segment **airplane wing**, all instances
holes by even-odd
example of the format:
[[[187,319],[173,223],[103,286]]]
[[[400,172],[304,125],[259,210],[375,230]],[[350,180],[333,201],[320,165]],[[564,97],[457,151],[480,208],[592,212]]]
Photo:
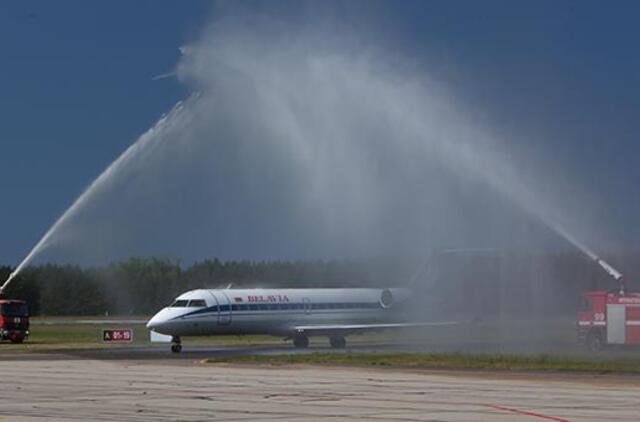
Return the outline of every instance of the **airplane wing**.
[[[303,325],[294,327],[294,331],[299,334],[319,335],[326,334],[344,334],[368,331],[403,328],[429,327],[432,326],[446,326],[461,325],[470,321],[443,321],[441,322],[413,322],[391,323],[365,324],[340,324],[318,325]]]

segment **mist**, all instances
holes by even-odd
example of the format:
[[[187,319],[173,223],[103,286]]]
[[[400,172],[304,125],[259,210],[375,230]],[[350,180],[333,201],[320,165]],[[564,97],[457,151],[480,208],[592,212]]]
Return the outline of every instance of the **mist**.
[[[233,10],[214,19],[195,41],[184,47],[176,69],[178,80],[195,93],[119,158],[116,166],[98,179],[53,231],[33,260],[90,264],[100,264],[131,256],[155,255],[191,262],[207,258],[264,260],[404,256],[424,257],[436,248],[492,248],[499,250],[549,251],[569,247],[543,223],[560,224],[581,239],[594,242],[593,214],[583,211],[600,209],[579,194],[580,184],[551,164],[543,154],[532,154],[526,142],[499,136],[500,127],[488,125],[485,111],[473,111],[446,82],[430,76],[429,68],[389,51],[369,33],[355,33],[325,19],[303,25],[288,25],[272,17]]]

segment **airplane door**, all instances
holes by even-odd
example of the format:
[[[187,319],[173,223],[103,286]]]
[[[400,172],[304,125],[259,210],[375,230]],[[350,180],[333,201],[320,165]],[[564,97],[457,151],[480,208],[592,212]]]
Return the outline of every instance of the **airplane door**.
[[[310,299],[308,298],[303,298],[303,306],[305,314],[310,314],[311,312],[311,306]]]
[[[219,291],[211,291],[212,294],[217,303],[218,309],[218,325],[230,325],[232,316],[231,307],[231,303],[228,297],[225,292]]]

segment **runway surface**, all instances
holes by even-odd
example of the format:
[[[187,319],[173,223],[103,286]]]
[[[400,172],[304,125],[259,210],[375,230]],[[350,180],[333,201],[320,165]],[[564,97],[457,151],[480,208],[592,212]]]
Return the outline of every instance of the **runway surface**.
[[[142,421],[165,420],[195,421],[210,420],[267,420],[292,421],[328,418],[332,420],[480,421],[635,421],[640,417],[640,383],[638,377],[517,374],[502,372],[450,372],[303,366],[255,366],[200,363],[203,356],[212,356],[213,349],[193,351],[177,357],[169,354],[163,349],[139,349],[40,354],[0,354],[1,385],[0,390],[0,421],[81,420],[121,420]],[[261,353],[279,353],[279,349],[264,347]],[[236,353],[220,347],[217,352]]]

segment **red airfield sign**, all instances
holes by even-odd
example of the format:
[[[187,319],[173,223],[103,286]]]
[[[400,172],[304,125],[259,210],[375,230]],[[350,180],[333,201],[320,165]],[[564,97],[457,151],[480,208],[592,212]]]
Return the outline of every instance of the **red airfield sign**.
[[[102,336],[103,342],[108,343],[127,343],[133,341],[133,330],[129,328],[123,328],[119,329],[102,329]]]

